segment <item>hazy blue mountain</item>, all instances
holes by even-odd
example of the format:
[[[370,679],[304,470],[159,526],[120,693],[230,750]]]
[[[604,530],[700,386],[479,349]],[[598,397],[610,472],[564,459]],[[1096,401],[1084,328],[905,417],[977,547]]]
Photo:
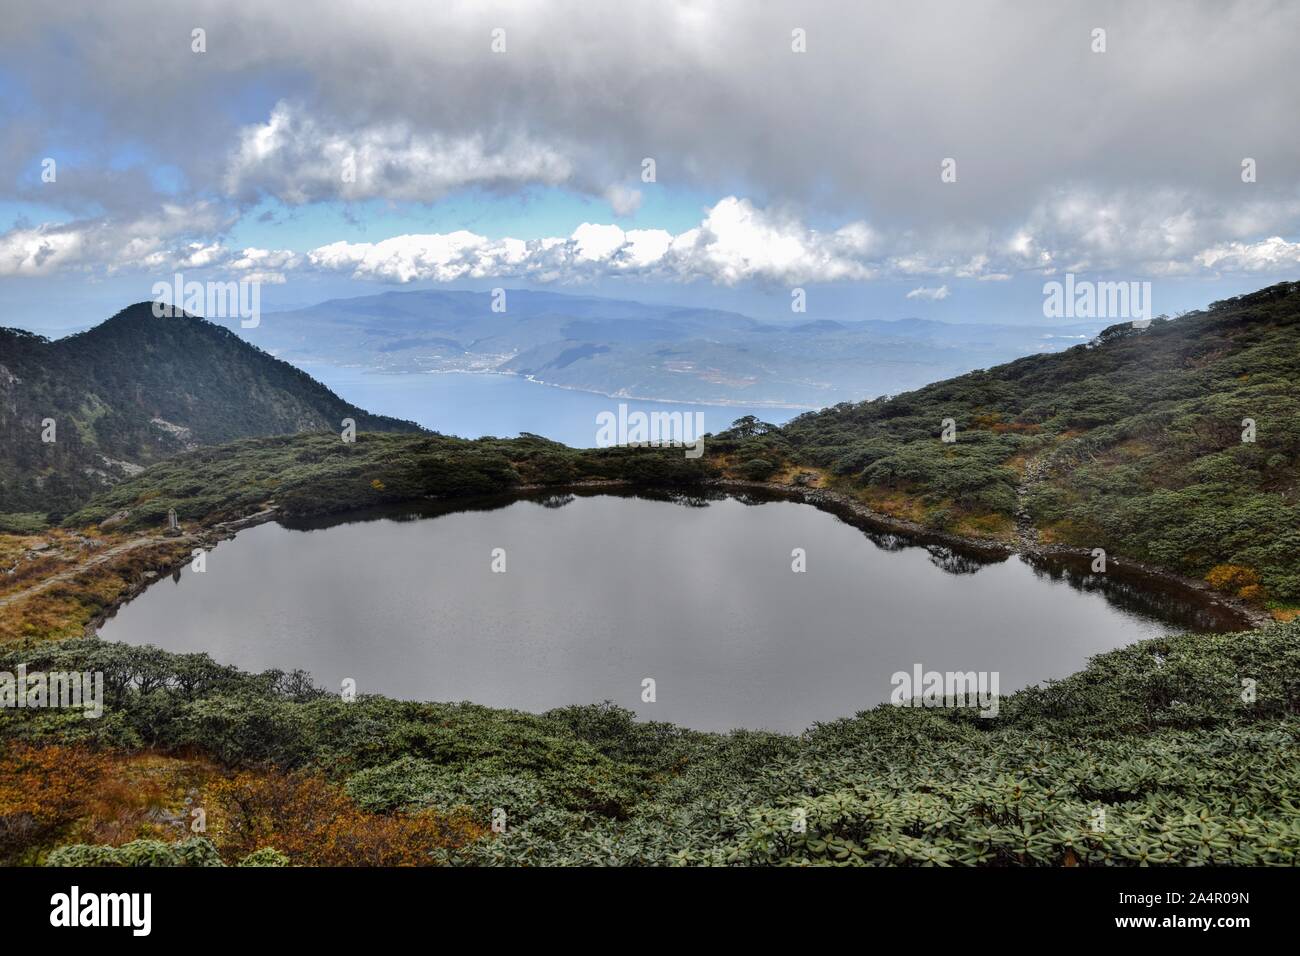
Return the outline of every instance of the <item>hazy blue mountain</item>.
[[[265,314],[259,328],[237,331],[248,340],[287,360],[363,366],[395,372],[496,371],[532,377],[543,382],[613,395],[678,401],[792,405],[816,407],[897,392],[1029,354],[1057,351],[1095,336],[1102,324],[1024,326],[944,323],[919,319],[765,322],[724,310],[685,308],[559,293],[507,290],[505,312],[493,312],[490,293],[426,291],[398,292],[325,302],[309,308]]]

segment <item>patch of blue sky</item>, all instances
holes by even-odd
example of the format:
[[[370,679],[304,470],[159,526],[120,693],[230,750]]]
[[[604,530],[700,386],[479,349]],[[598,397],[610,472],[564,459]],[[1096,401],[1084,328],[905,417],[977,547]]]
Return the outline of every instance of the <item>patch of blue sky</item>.
[[[64,209],[56,205],[18,200],[8,200],[0,199],[0,230],[9,230],[20,226],[31,227],[47,224],[59,224],[71,221],[75,218]]]
[[[149,168],[149,173],[152,186],[159,193],[170,196],[178,196],[186,192],[188,188],[188,182],[184,173],[179,167],[169,164],[163,164]]]
[[[19,74],[0,63],[0,116],[13,117],[33,111],[29,87]]]
[[[264,124],[279,101],[293,102],[305,98],[316,82],[307,71],[292,69],[262,69],[253,74],[231,79],[228,85],[223,86],[223,92],[219,102],[223,113],[237,126]]]
[[[44,186],[54,189],[60,175],[65,175],[77,167],[90,167],[95,161],[95,157],[87,148],[75,139],[52,135],[21,165],[15,185],[24,190]],[[55,183],[45,183],[42,177],[46,159],[54,159]]]
[[[230,233],[230,244],[237,247],[284,248],[303,251],[336,241],[373,242],[405,234],[446,233],[465,230],[494,239],[506,238],[535,239],[569,235],[584,222],[618,225],[625,230],[658,228],[677,234],[698,225],[706,209],[716,198],[685,190],[667,191],[657,184],[639,184],[643,204],[633,215],[617,217],[603,197],[586,195],[558,187],[532,187],[508,194],[478,188],[459,191],[434,203],[394,202],[378,199],[349,203],[335,201],[290,207],[273,199],[264,199],[245,213]]]

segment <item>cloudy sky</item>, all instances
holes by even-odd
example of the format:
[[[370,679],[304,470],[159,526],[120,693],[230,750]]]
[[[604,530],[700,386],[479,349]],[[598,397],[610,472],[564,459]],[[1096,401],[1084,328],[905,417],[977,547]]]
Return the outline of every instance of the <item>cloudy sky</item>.
[[[170,277],[260,280],[269,307],[393,289],[531,287],[717,306],[773,317],[789,314],[790,288],[806,287],[809,316],[1042,322],[1043,281],[1066,272],[1093,279],[1151,280],[1157,312],[1173,312],[1300,275],[1300,3],[850,2],[454,2],[60,2],[8,1],[0,41],[0,323],[50,331],[94,324]]]

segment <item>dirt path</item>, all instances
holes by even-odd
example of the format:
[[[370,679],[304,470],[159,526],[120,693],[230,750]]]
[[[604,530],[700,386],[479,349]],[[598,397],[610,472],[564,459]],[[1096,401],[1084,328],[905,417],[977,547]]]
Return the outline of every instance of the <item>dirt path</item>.
[[[100,551],[16,592],[0,597],[0,609],[35,595],[57,584],[67,582],[99,566],[107,564],[122,555],[138,549],[175,544],[194,544],[208,548],[214,546],[217,540],[233,536],[236,531],[269,519],[277,511],[273,506],[243,518],[217,524],[207,528],[172,536],[141,536],[124,541]]]
[[[109,562],[121,555],[140,548],[155,546],[165,542],[186,542],[199,540],[198,535],[188,534],[172,537],[142,536],[118,544],[98,552],[83,560],[69,565],[61,570],[23,589],[0,598],[0,608],[25,599],[41,592],[57,584],[69,581],[94,568]]]
[[[1050,469],[1047,459],[1052,452],[1048,451],[1027,459],[1024,472],[1016,488],[1017,503],[1014,515],[1015,523],[1015,532],[1021,552],[1037,552],[1041,544],[1038,530],[1028,509],[1028,497],[1034,487],[1046,478]]]

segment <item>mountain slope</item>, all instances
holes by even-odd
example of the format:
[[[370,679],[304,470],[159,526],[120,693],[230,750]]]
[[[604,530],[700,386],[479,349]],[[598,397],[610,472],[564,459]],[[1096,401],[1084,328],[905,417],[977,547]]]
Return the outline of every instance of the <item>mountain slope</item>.
[[[91,330],[54,341],[14,329],[0,329],[0,512],[67,511],[101,489],[149,464],[189,448],[247,437],[304,431],[339,430],[342,418],[354,418],[358,429],[378,431],[419,431],[414,424],[370,414],[344,401],[303,372],[251,346],[226,329],[196,317],[154,318],[150,302],[133,305]],[[54,442],[42,441],[43,421],[54,420]]]
[[[801,416],[769,435],[732,432],[712,449],[725,450],[736,468],[756,477],[789,463],[823,468],[832,487],[861,499],[874,509],[968,536],[1021,540],[1031,547],[1059,544],[1120,554],[1199,578],[1258,603],[1300,604],[1300,283],[1282,283],[1142,330],[1127,323],[1106,329],[1095,341],[1057,354],[1030,357],[928,386],[890,399],[843,405]],[[942,441],[944,419],[954,420],[955,442]]]

